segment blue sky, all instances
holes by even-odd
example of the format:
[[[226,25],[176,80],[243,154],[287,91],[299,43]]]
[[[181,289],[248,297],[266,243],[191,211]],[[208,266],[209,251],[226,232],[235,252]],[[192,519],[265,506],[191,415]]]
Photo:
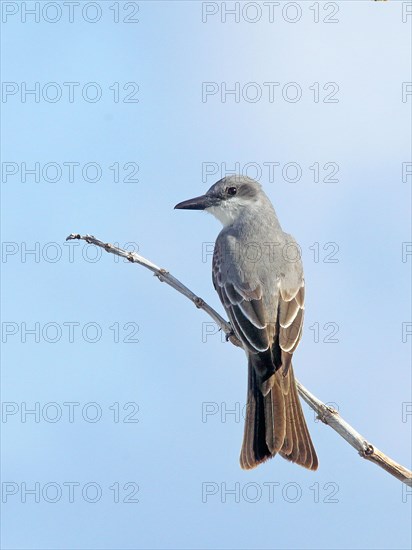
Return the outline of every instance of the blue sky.
[[[91,233],[103,240],[133,248],[170,271],[222,313],[222,309],[211,283],[210,257],[203,254],[220,229],[217,221],[205,214],[173,211],[175,203],[200,194],[232,168],[259,177],[284,227],[301,244],[307,288],[305,331],[294,360],[296,375],[317,397],[338,407],[344,418],[380,449],[407,467],[411,463],[410,284],[410,129],[410,19],[408,2],[304,2],[275,4],[220,2],[100,2],[92,3],[2,2],[2,265],[3,269],[2,302],[2,547],[9,549],[261,548],[266,549],[409,549],[412,493],[383,471],[366,461],[303,406],[321,465],[315,474],[276,458],[251,472],[241,471],[238,461],[243,431],[242,413],[246,392],[246,362],[243,352],[222,341],[207,316],[144,270],[79,243],[64,243],[70,232]]]

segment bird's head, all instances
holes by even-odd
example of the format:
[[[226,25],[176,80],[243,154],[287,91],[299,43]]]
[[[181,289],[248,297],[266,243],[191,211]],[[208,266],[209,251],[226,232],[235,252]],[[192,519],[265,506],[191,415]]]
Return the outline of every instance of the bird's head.
[[[262,195],[264,196],[260,183],[246,176],[233,175],[224,178],[215,183],[204,195],[178,203],[174,209],[204,210],[212,214],[225,226],[233,224],[246,209],[252,209],[258,205],[259,200]]]

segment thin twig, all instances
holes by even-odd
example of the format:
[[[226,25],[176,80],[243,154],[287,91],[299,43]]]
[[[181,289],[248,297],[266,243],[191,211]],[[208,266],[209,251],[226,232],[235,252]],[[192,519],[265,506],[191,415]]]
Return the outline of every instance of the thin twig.
[[[341,417],[338,412],[323,403],[306,389],[297,379],[296,382],[299,393],[305,401],[318,415],[322,422],[330,426],[353,447],[357,450],[360,456],[376,464],[407,485],[412,486],[412,472],[394,461],[371,444],[345,421]],[[226,334],[226,339],[235,345],[241,347],[240,343],[232,331],[230,324],[202,299],[196,295],[166,270],[159,267],[139,254],[126,251],[111,244],[105,243],[90,235],[70,234],[66,240],[83,240],[90,244],[96,245],[108,252],[127,259],[133,263],[137,263],[152,271],[159,280],[166,283],[193,302],[197,308],[204,310]]]

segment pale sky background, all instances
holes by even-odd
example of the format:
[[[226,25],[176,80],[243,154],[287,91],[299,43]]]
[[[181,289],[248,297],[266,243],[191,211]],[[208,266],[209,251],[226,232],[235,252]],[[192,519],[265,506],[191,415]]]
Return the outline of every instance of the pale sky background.
[[[402,96],[402,82],[411,82],[411,27],[410,2],[297,2],[269,6],[240,4],[240,17],[223,17],[224,3],[209,2],[202,17],[202,2],[118,2],[110,0],[73,7],[71,23],[68,6],[39,2],[39,21],[24,12],[21,2],[2,2],[3,18],[2,96],[3,365],[2,370],[2,547],[6,549],[405,549],[411,547],[411,490],[372,464],[362,460],[349,445],[304,407],[321,466],[314,474],[277,457],[252,472],[241,471],[238,461],[243,431],[241,414],[246,394],[246,363],[244,354],[214,334],[208,317],[141,267],[126,264],[104,253],[94,262],[96,250],[84,244],[66,246],[65,237],[72,232],[90,233],[106,241],[137,245],[141,253],[170,271],[222,313],[211,279],[210,256],[202,258],[203,243],[213,243],[220,228],[218,222],[204,213],[173,211],[176,202],[201,194],[228,170],[254,162],[261,170],[260,179],[284,227],[301,243],[307,286],[307,306],[304,335],[294,360],[296,375],[316,396],[339,407],[344,418],[369,440],[400,463],[411,467],[411,411],[410,336],[401,333],[410,327],[410,256],[401,256],[410,238],[410,176],[402,178],[402,163],[410,162],[410,118],[412,95]],[[232,89],[240,83],[239,103],[231,94],[222,102],[222,88]],[[218,93],[201,99],[204,81]],[[89,103],[80,93],[92,98],[97,86],[102,99]],[[271,102],[267,82],[278,82]],[[293,181],[293,164],[299,165],[300,181]],[[38,164],[39,176],[22,173]],[[24,95],[38,83],[39,96]],[[63,94],[56,102],[45,101],[57,91]],[[250,102],[253,92],[263,92],[259,102]],[[273,182],[266,163],[276,163]],[[71,103],[67,82],[76,82]],[[38,418],[23,413],[38,406]],[[286,101],[298,90],[300,101]],[[323,181],[334,170],[336,182]],[[67,163],[74,163],[71,182]],[[318,165],[320,182],[313,180]],[[213,174],[204,174],[203,162]]]

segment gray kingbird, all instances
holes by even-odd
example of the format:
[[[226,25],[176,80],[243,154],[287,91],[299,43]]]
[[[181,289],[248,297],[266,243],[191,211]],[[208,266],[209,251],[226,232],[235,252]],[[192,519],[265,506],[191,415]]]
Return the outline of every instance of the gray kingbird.
[[[318,466],[318,459],[305,420],[299,399],[292,366],[292,357],[301,338],[303,322],[305,289],[303,271],[298,245],[292,236],[283,232],[271,202],[257,181],[244,176],[230,176],[219,180],[204,195],[176,204],[175,209],[205,210],[215,216],[223,225],[215,244],[213,259],[213,284],[228,315],[234,333],[241,343],[248,359],[248,385],[246,415],[243,442],[239,463],[243,469],[251,469],[279,453],[284,458],[315,471]]]

